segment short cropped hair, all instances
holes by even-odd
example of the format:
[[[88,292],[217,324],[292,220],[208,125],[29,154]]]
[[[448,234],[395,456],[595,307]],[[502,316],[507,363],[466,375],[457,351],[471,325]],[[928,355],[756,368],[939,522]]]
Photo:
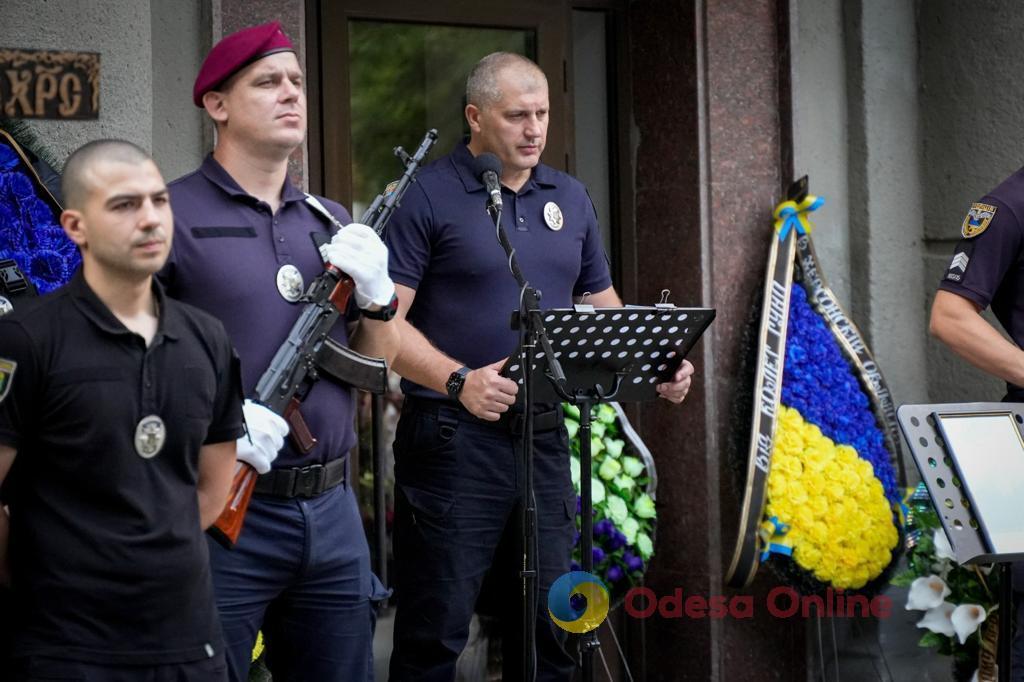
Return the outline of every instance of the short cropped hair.
[[[66,209],[81,209],[86,201],[90,190],[86,178],[88,169],[98,162],[105,161],[113,161],[138,165],[152,160],[150,154],[134,143],[118,139],[100,139],[85,144],[72,153],[65,164],[61,180],[61,191]]]
[[[467,78],[466,89],[466,102],[480,108],[500,101],[502,93],[498,84],[498,78],[502,71],[509,68],[519,68],[527,79],[535,79],[538,85],[546,84],[547,80],[543,72],[535,62],[517,53],[505,52],[496,52],[483,57],[474,67]]]

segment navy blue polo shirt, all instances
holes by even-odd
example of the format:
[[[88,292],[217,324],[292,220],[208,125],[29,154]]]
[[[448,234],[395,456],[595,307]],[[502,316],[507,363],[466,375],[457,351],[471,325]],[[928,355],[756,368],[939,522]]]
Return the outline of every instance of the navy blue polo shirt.
[[[472,170],[473,156],[464,142],[451,153],[423,168],[389,223],[387,238],[391,279],[416,291],[416,297],[407,317],[440,351],[474,369],[497,361],[515,352],[519,337],[510,327],[511,313],[519,309],[519,290],[486,209],[487,192]],[[582,183],[571,176],[540,163],[517,194],[503,186],[503,222],[526,281],[541,291],[543,309],[571,306],[573,296],[606,290],[612,284],[594,207]],[[560,229],[551,229],[544,209],[550,202],[556,205],[563,221]],[[436,398],[440,394],[404,380],[402,389],[409,394]]]
[[[177,663],[204,659],[221,650],[221,629],[214,605],[207,544],[200,525],[196,486],[201,445],[234,441],[242,432],[239,370],[223,326],[211,316],[163,296],[154,283],[160,313],[157,332],[148,347],[142,337],[126,328],[94,294],[79,271],[68,285],[44,297],[28,301],[0,321],[0,361],[14,380],[0,390],[0,442],[18,451],[3,493],[11,511],[10,553],[15,611],[2,616],[15,623],[14,655],[126,664]],[[142,419],[156,414],[165,426],[166,441],[157,453],[136,449],[136,431]]]
[[[939,287],[968,299],[983,309],[991,305],[995,317],[1018,346],[1024,349],[1024,216],[1024,167],[972,206],[961,228],[962,238],[955,247],[954,254]],[[1024,399],[1024,389],[1008,384],[1008,393],[1017,400]]]
[[[271,213],[270,206],[245,192],[211,155],[196,171],[168,184],[175,218],[175,234],[171,257],[159,275],[170,295],[209,312],[222,321],[241,359],[244,394],[252,398],[258,381],[301,312],[303,304],[286,301],[277,288],[277,272],[282,265],[294,264],[302,275],[305,289],[323,269],[323,263],[311,237],[314,232],[330,237],[331,227],[305,203],[305,195],[286,179],[277,213]],[[323,463],[346,455],[355,442],[352,389],[343,388],[326,379],[315,383],[300,410],[318,444],[305,456],[294,449],[289,438],[273,465],[277,468]],[[322,202],[343,225],[352,222],[348,212],[338,204],[322,198]],[[345,317],[340,318],[330,336],[347,346]]]

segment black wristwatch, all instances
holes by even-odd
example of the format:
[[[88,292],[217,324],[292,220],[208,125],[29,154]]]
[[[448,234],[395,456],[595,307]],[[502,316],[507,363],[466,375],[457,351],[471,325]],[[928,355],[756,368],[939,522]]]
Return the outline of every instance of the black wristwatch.
[[[398,309],[398,299],[397,294],[394,294],[388,303],[380,309],[375,311],[361,309],[362,316],[369,319],[384,321],[388,321],[394,318]]]
[[[457,400],[464,386],[466,376],[470,370],[468,367],[464,366],[451,373],[446,383],[446,389],[448,396],[454,400]]]

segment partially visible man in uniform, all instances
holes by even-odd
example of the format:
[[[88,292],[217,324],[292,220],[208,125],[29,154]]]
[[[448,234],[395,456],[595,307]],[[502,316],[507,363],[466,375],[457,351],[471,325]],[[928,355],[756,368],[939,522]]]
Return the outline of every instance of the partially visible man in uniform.
[[[537,65],[518,54],[496,53],[481,59],[468,78],[466,115],[472,134],[449,155],[424,168],[393,218],[388,234],[392,276],[398,289],[402,347],[394,368],[404,377],[405,399],[395,441],[397,495],[395,533],[397,615],[391,680],[453,680],[455,662],[467,639],[469,624],[486,573],[495,565],[494,577],[506,585],[505,595],[515,595],[521,554],[514,550],[519,538],[517,506],[523,482],[516,453],[522,421],[511,407],[516,402],[517,384],[499,373],[502,363],[517,347],[518,333],[509,329],[509,313],[519,308],[519,292],[485,209],[487,192],[473,168],[474,157],[489,151],[500,159],[505,226],[526,279],[544,294],[543,307],[566,307],[589,291],[587,302],[602,308],[623,305],[612,284],[593,205],[581,182],[540,162],[545,143],[549,108],[547,80]],[[544,606],[549,585],[570,567],[576,500],[570,476],[567,435],[559,405],[545,405],[535,418],[534,473],[538,520],[540,612],[536,623],[539,679],[566,679],[575,663],[563,647],[565,633],[552,624]],[[504,679],[522,680],[519,608],[514,600],[503,609]],[[692,366],[685,361],[670,382],[658,386],[661,397],[680,403],[690,386]]]
[[[1018,217],[1024,215],[1024,169],[1020,169],[971,207],[961,226],[961,237],[934,299],[930,322],[930,332],[975,367],[1006,382],[1007,390],[1003,402],[1024,402],[1024,262],[1024,226]],[[1019,591],[1024,587],[1024,562],[1014,564],[1014,581],[1017,594],[1017,624],[1013,647],[1013,680],[1024,680],[1024,602]],[[995,316],[1012,341],[1008,340],[980,314],[990,305]]]
[[[59,218],[66,233],[80,248],[83,266],[65,288],[26,303],[0,321],[0,483],[11,472],[7,493],[11,517],[0,511],[0,567],[9,561],[15,609],[2,617],[16,623],[14,680],[87,679],[91,680],[226,679],[221,631],[214,605],[207,548],[202,531],[215,520],[225,505],[235,459],[235,442],[243,430],[239,366],[222,325],[207,314],[166,297],[152,275],[163,266],[171,246],[173,223],[167,190],[158,169],[145,152],[128,142],[107,140],[87,144],[69,157],[61,183],[67,208]]]
[[[216,147],[199,169],[169,185],[176,216],[176,246],[161,276],[170,294],[206,310],[222,320],[241,357],[244,391],[249,397],[302,310],[304,289],[325,267],[313,237],[325,236],[327,260],[354,278],[356,306],[350,306],[330,336],[367,355],[391,358],[397,345],[396,327],[389,320],[397,305],[387,267],[387,250],[372,229],[352,222],[341,205],[319,197],[314,207],[287,177],[289,155],[302,144],[306,131],[306,100],[302,73],[291,43],[275,22],[234,33],[215,45],[203,63],[194,86],[194,104],[204,108],[217,127]],[[370,568],[369,551],[351,482],[347,479],[347,455],[355,442],[352,390],[321,379],[302,403],[301,411],[317,443],[307,453],[287,445],[269,468],[274,454],[240,447],[240,455],[261,474],[237,545],[231,550],[210,543],[216,597],[226,637],[231,680],[247,680],[252,648],[262,625],[274,679],[347,682],[372,677],[373,600],[384,595]],[[276,415],[248,399],[243,407],[251,432],[275,432]],[[355,322],[362,317],[351,340],[345,322]]]

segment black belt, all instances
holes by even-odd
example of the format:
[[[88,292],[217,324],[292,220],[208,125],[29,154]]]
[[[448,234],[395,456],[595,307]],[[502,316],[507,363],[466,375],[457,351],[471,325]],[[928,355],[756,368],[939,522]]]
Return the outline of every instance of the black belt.
[[[283,498],[292,498],[299,497],[308,498],[315,497],[345,482],[347,466],[347,458],[343,457],[330,461],[325,465],[317,464],[301,467],[274,469],[258,477],[254,489],[255,493]]]
[[[502,414],[497,421],[488,421],[475,416],[459,403],[443,400],[406,396],[402,408],[408,407],[412,409],[433,414],[451,415],[459,421],[466,422],[503,430],[515,435],[520,434],[524,428],[525,416],[521,410],[512,409]],[[533,430],[535,434],[555,430],[564,424],[564,414],[560,404],[545,410],[534,413]]]

